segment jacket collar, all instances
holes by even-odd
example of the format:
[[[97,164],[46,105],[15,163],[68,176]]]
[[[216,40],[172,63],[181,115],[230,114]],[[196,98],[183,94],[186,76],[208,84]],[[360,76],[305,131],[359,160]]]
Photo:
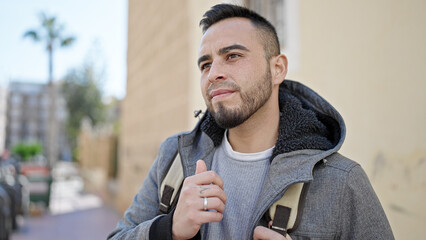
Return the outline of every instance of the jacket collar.
[[[315,163],[339,149],[343,142],[345,131],[345,126],[343,120],[338,112],[325,100],[312,90],[298,82],[286,80],[280,85],[279,99],[280,111],[280,118],[279,135],[270,162],[278,160],[281,165],[284,157],[289,161],[296,158],[289,158],[293,152],[299,154],[308,150],[309,154],[321,152],[323,154],[315,154],[315,158],[307,157],[308,163],[301,162],[300,159],[296,160],[298,166],[309,164],[310,174]],[[194,166],[194,169],[189,169],[187,174],[192,174],[195,170],[195,161],[199,159],[205,160],[209,169],[210,167],[214,148],[221,144],[225,129],[219,127],[210,113],[206,112],[193,131],[183,136],[180,142],[182,159],[187,159],[189,166]]]
[[[280,116],[279,136],[277,141],[275,147],[271,160],[277,155],[294,151],[306,149],[310,149],[327,150],[332,148],[337,145],[341,136],[341,131],[339,127],[339,123],[332,117],[321,111],[313,105],[311,100],[302,94],[299,88],[308,88],[300,84],[286,79],[281,85],[279,94]],[[214,146],[218,146],[222,141],[225,130],[219,127],[216,123],[212,115],[207,111],[200,125],[200,129],[212,139]],[[299,86],[293,86],[299,84]]]

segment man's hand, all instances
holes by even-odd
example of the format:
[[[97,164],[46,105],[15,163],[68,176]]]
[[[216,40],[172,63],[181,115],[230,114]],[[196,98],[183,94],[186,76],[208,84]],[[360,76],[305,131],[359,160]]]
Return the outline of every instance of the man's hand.
[[[214,171],[207,171],[206,163],[202,160],[198,160],[197,162],[195,175],[186,178],[184,181],[176,209],[173,216],[173,220],[172,229],[173,239],[189,239],[195,236],[199,230],[202,224],[210,222],[217,222],[221,221],[223,217],[223,213],[225,209],[226,197],[223,186],[223,181]],[[213,211],[206,211],[204,208],[205,198],[207,199],[207,204],[206,208]]]
[[[286,237],[268,228],[261,226],[257,226],[254,231],[254,235],[253,239],[256,240],[292,240],[290,236],[287,233]]]

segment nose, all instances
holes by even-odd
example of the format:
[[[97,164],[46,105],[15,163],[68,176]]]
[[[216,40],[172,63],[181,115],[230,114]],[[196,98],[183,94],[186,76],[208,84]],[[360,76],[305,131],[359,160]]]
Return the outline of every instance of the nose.
[[[220,62],[216,61],[215,61],[213,62],[212,62],[210,67],[209,72],[208,78],[209,82],[213,83],[218,81],[225,80],[226,77],[225,76],[223,67],[222,67]]]

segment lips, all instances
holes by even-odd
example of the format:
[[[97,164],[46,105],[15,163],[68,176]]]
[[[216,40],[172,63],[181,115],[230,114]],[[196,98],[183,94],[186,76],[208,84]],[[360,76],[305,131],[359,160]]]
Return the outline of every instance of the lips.
[[[210,97],[210,99],[218,98],[223,97],[225,97],[235,92],[234,90],[226,89],[219,89],[211,91],[209,95]]]

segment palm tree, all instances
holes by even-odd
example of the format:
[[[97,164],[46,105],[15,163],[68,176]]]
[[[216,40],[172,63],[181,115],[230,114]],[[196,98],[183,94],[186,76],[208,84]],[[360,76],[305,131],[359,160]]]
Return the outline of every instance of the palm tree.
[[[48,122],[49,126],[48,128],[47,149],[47,154],[48,162],[50,166],[56,161],[58,155],[57,152],[57,127],[55,115],[56,109],[56,94],[55,87],[53,83],[53,55],[54,51],[59,47],[66,47],[71,45],[76,39],[72,36],[63,37],[63,33],[64,27],[57,22],[55,17],[48,17],[45,13],[41,13],[40,18],[41,26],[37,29],[32,29],[25,32],[24,37],[28,37],[37,42],[41,42],[45,45],[48,55],[49,67],[48,78],[49,98],[50,102]]]

